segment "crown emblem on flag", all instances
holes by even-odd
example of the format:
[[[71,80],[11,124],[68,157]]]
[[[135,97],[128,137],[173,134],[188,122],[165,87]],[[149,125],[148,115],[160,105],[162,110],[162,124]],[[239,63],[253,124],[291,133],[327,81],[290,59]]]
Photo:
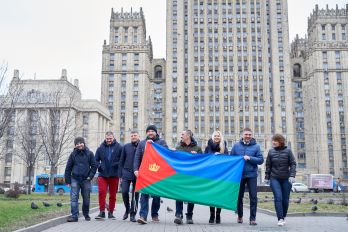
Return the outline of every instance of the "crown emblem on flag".
[[[160,168],[160,166],[155,163],[151,164],[149,164],[149,170],[153,172],[157,172]]]

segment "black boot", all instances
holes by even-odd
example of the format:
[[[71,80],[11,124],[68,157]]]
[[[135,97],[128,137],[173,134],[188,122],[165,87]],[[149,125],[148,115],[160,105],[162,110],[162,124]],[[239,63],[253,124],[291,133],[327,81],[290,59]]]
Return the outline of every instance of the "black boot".
[[[130,221],[132,222],[136,222],[135,215],[136,214],[132,213],[130,215]]]
[[[129,202],[129,196],[128,192],[126,193],[122,193],[122,196],[125,208],[126,208],[126,211],[123,216],[123,220],[126,220],[128,217],[130,205]]]
[[[214,224],[215,216],[215,208],[214,207],[210,207],[210,213],[209,224]]]
[[[189,224],[195,224],[193,222],[192,215],[186,215],[186,223]]]
[[[217,208],[216,215],[216,224],[220,224],[221,222],[220,212],[221,214],[221,208]]]
[[[126,220],[127,219],[129,214],[128,211],[126,211],[123,216],[123,220]]]

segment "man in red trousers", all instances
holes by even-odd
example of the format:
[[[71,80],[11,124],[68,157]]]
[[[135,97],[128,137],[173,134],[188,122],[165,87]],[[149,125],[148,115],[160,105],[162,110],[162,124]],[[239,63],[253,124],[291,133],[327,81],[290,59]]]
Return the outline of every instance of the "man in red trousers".
[[[105,219],[106,197],[107,192],[109,189],[109,206],[108,219],[115,219],[113,212],[115,208],[116,200],[116,195],[118,187],[119,179],[118,174],[118,170],[119,162],[122,150],[122,146],[118,143],[114,137],[113,133],[110,131],[106,133],[104,142],[100,145],[96,152],[95,158],[98,165],[98,173],[99,171],[98,182],[99,205],[100,213],[94,219]]]

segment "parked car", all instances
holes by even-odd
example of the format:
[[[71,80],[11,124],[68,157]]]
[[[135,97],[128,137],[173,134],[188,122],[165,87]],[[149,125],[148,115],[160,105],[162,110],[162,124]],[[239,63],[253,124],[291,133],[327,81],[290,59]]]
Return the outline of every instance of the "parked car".
[[[291,191],[294,192],[309,192],[308,186],[302,183],[294,183],[293,182]]]

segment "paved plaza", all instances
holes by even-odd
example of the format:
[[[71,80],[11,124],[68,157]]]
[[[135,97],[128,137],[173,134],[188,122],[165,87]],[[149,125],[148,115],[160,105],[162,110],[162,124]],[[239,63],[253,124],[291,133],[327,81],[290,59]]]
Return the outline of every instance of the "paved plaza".
[[[195,205],[194,214],[194,225],[189,225],[185,224],[181,225],[176,225],[173,223],[175,211],[175,202],[172,200],[164,199],[159,213],[160,217],[160,223],[154,223],[150,222],[146,225],[141,225],[128,221],[123,221],[122,216],[124,212],[124,206],[118,203],[115,215],[117,220],[96,221],[94,218],[98,212],[91,214],[92,221],[88,222],[81,218],[78,223],[65,223],[46,230],[48,232],[56,232],[60,231],[65,232],[69,231],[80,232],[94,231],[107,232],[123,231],[128,232],[181,232],[208,232],[231,231],[235,232],[242,231],[300,231],[311,232],[338,231],[340,232],[348,230],[348,220],[344,217],[291,217],[287,218],[287,224],[283,227],[278,227],[276,218],[262,213],[257,213],[257,218],[258,226],[249,226],[248,223],[238,224],[236,222],[236,216],[234,212],[226,210],[222,210],[222,224],[218,225],[208,225],[209,213],[209,207],[199,205]],[[249,209],[245,209],[244,221],[248,222]],[[174,210],[168,212],[167,207]],[[183,205],[185,211],[187,205]]]

